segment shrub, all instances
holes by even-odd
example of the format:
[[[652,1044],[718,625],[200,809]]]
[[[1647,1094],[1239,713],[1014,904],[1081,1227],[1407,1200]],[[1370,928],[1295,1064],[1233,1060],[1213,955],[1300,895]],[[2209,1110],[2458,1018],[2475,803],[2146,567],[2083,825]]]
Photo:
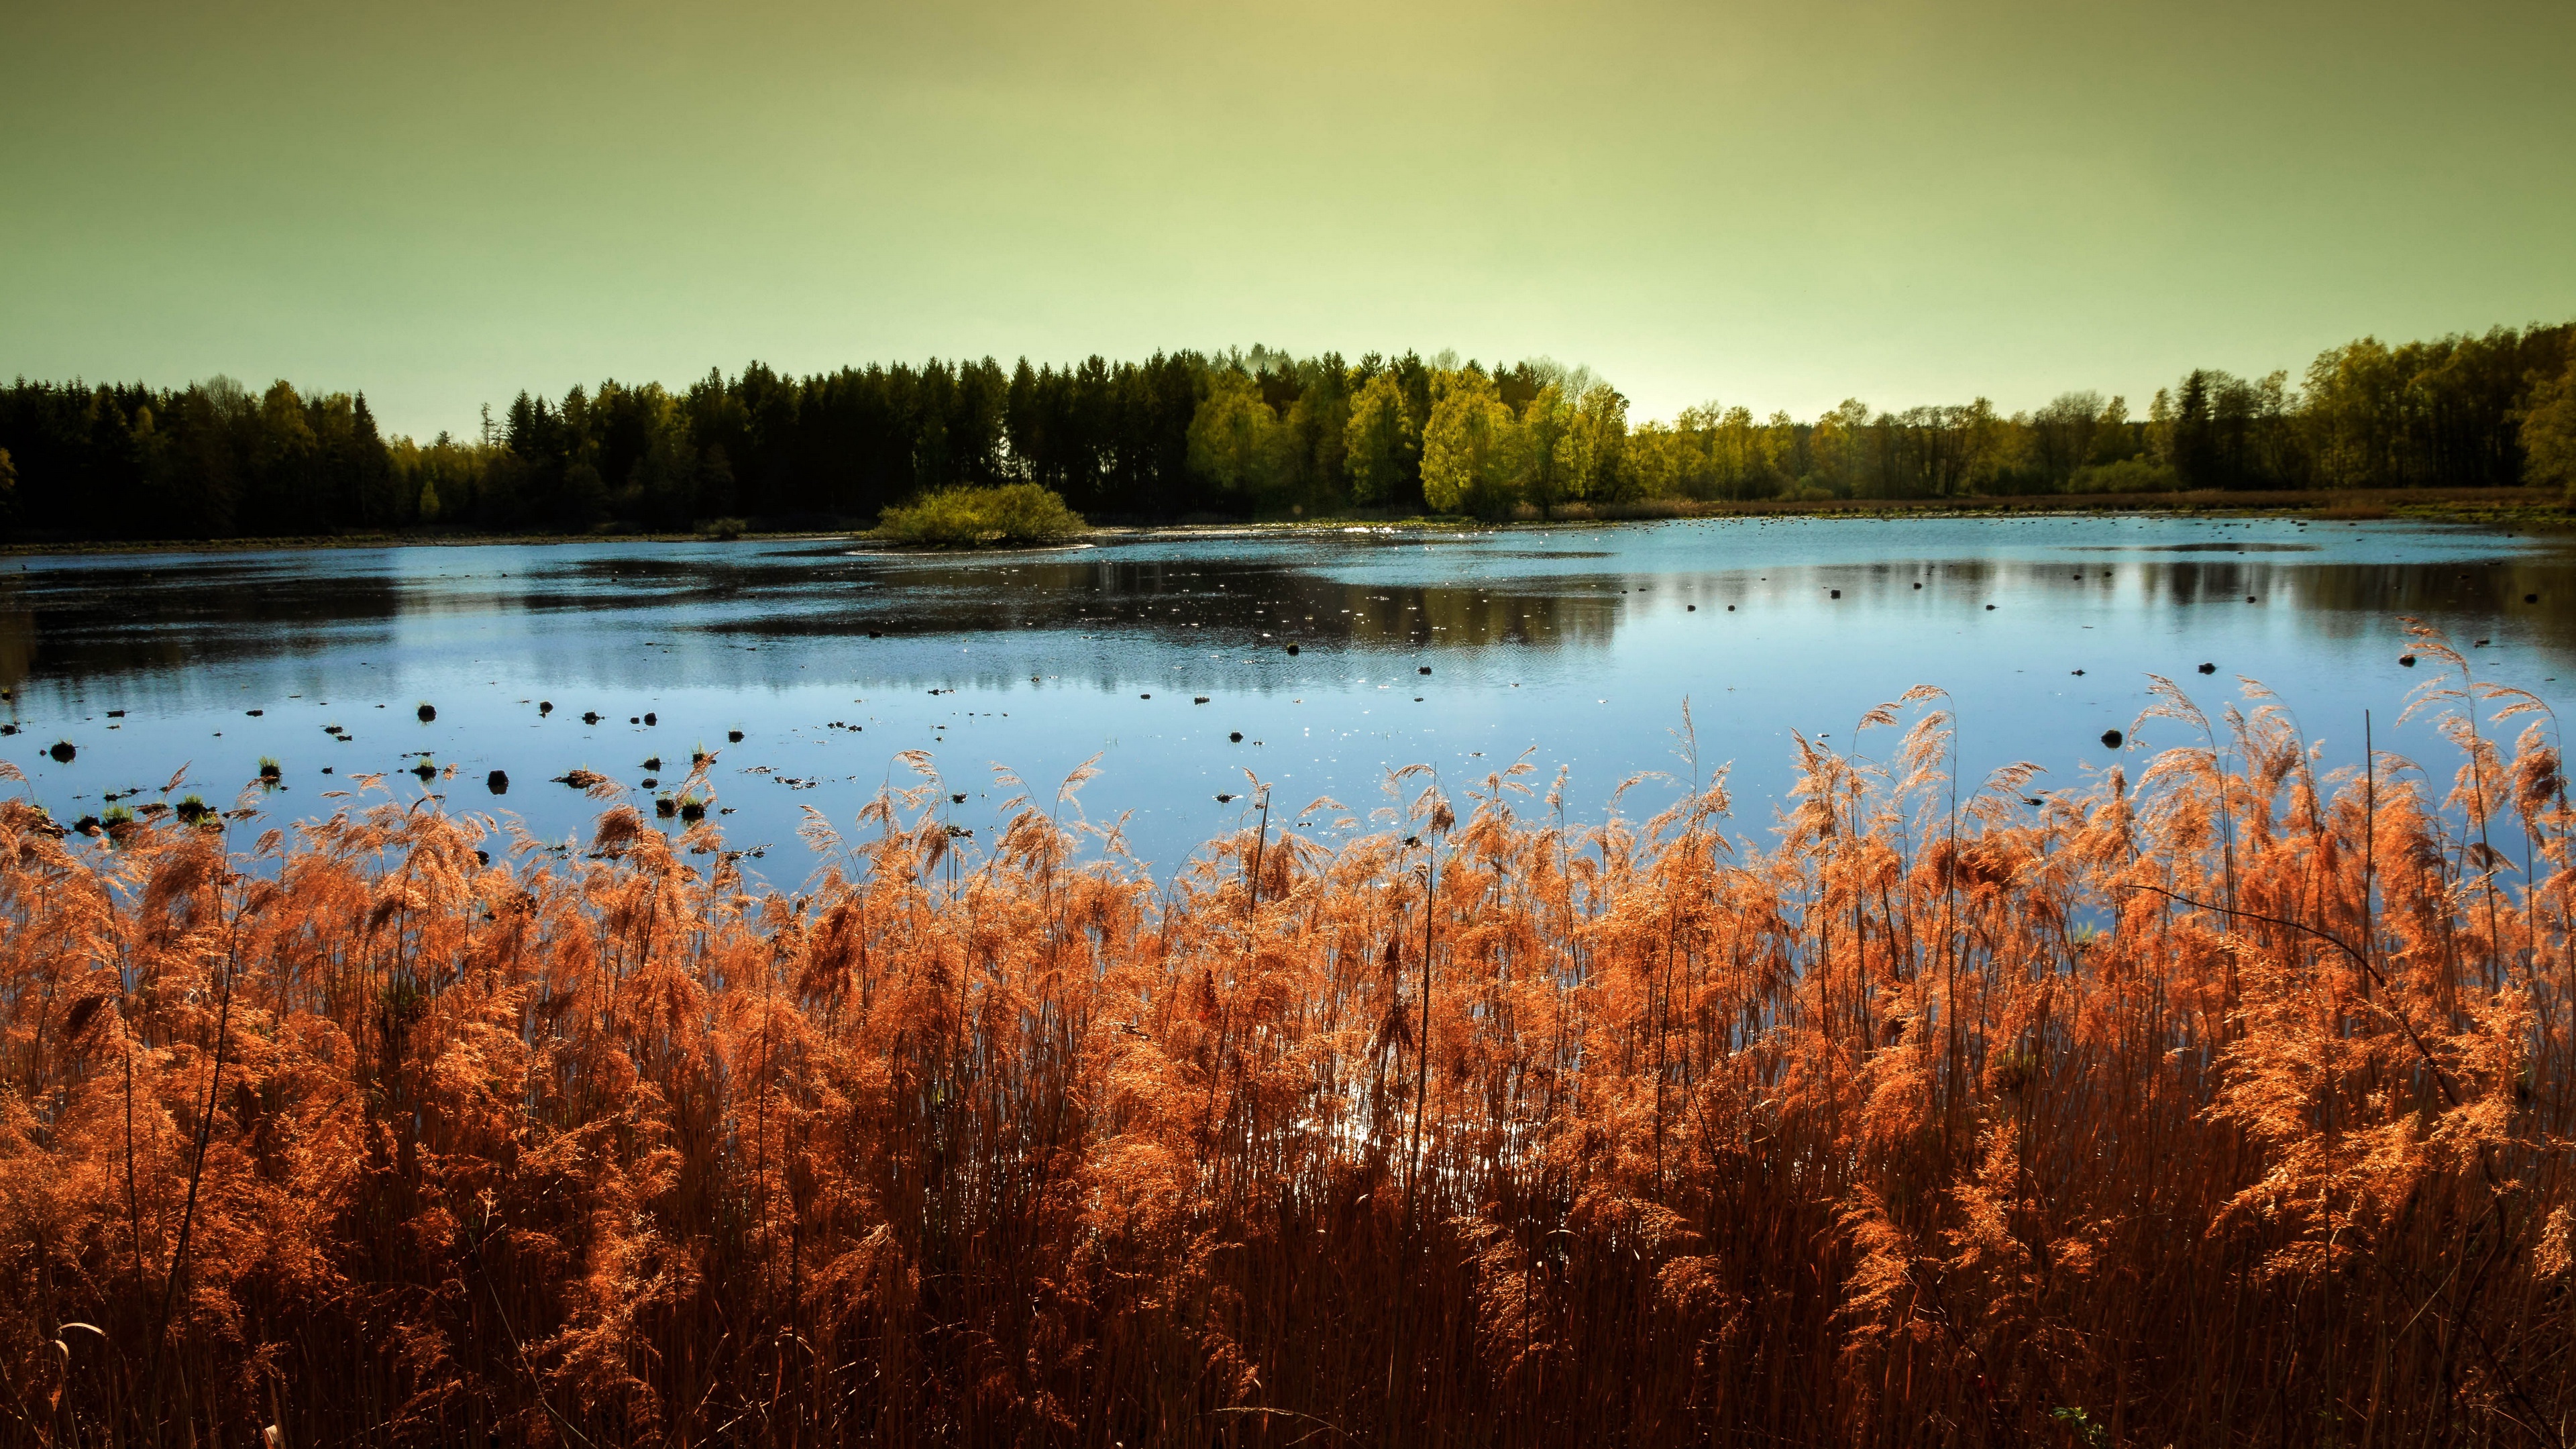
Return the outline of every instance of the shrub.
[[[1089,526],[1052,491],[1032,483],[991,487],[958,487],[934,492],[884,512],[872,536],[885,542],[934,547],[988,547],[1050,542],[1080,536]]]

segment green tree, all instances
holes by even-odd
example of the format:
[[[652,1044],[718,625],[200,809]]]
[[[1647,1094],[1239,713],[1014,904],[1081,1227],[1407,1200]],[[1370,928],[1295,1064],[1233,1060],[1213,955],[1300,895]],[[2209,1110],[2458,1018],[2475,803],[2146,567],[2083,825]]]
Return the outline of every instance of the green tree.
[[[2091,452],[2084,461],[2093,464],[2107,464],[2135,456],[2138,449],[2124,396],[2115,395],[2104,405],[2096,423]]]
[[[1523,443],[1518,491],[1538,508],[1543,519],[1552,516],[1552,507],[1574,491],[1583,466],[1578,453],[1577,411],[1554,382],[1542,386],[1525,405],[1520,418]]]
[[[2101,427],[2108,407],[2099,393],[2088,391],[2063,392],[2027,420],[2031,458],[2052,484],[2062,486],[2076,469],[2093,460],[2097,432]]]
[[[1371,375],[1350,402],[1349,418],[1344,431],[1344,460],[1355,501],[1365,504],[1392,504],[1401,496],[1411,456],[1417,444],[1416,423],[1395,370],[1385,369]]]
[[[1569,480],[1571,496],[1581,499],[1607,499],[1615,495],[1627,440],[1627,399],[1606,383],[1595,383],[1580,394],[1571,431],[1573,457]]]
[[[1211,374],[1209,393],[1196,410],[1188,429],[1188,462],[1192,471],[1216,486],[1223,493],[1253,500],[1278,483],[1289,442],[1273,409],[1261,399],[1256,383],[1243,373],[1229,369]]]
[[[1840,497],[1873,496],[1883,491],[1871,465],[1872,419],[1870,408],[1858,399],[1848,399],[1819,417],[1807,437],[1807,452],[1810,470],[1800,482]]]
[[[2540,383],[2531,391],[2519,428],[2526,480],[2533,485],[2564,488],[2572,501],[2576,501],[2576,359],[2571,359],[2566,369],[2553,379]]]
[[[1473,512],[1486,517],[1508,512],[1523,459],[1519,422],[1502,402],[1494,379],[1473,365],[1463,369],[1437,371],[1432,378],[1432,406],[1423,430],[1422,461],[1423,495],[1427,507],[1440,512]]]

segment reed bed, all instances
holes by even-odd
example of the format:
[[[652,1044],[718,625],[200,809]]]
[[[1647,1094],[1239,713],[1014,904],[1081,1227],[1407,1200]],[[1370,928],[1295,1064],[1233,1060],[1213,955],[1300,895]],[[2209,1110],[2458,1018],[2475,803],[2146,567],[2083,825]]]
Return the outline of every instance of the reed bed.
[[[1724,785],[1685,768],[1662,813],[1577,829],[1520,766],[1464,784],[1398,771],[1382,813],[1317,845],[1266,805],[1167,879],[1143,872],[1059,790],[1020,793],[991,839],[964,836],[926,759],[844,833],[814,820],[815,875],[792,894],[749,887],[709,819],[667,835],[620,802],[570,851],[423,803],[364,803],[287,831],[148,811],[111,843],[65,836],[29,804],[0,803],[0,1409],[9,1442],[80,1445],[374,1444],[2563,1445],[2571,1409],[2571,822],[2553,721],[2530,695],[2473,682],[2463,658],[2425,631],[2418,698],[2459,753],[2437,773],[2387,753],[2333,774],[2260,689],[2213,720],[2161,681],[2149,733],[2178,742],[2069,792],[2033,795],[2029,769],[1953,779],[1950,701],[1925,689],[1872,714],[1850,755],[1801,740],[1803,781],[1761,832],[1733,825]]]

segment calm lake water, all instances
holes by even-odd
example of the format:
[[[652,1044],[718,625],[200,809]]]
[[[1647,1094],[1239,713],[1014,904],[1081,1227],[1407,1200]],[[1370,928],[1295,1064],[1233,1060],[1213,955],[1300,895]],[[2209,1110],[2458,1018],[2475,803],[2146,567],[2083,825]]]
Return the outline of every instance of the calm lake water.
[[[1090,820],[1121,818],[1134,852],[1166,870],[1245,816],[1247,770],[1274,784],[1274,821],[1328,796],[1366,816],[1392,767],[1427,762],[1456,791],[1529,752],[1540,784],[1565,766],[1572,812],[1597,819],[1619,781],[1641,770],[1684,771],[1675,743],[1688,701],[1704,769],[1731,763],[1739,829],[1764,830],[1791,775],[1792,729],[1847,747],[1858,716],[1920,682],[1952,691],[1970,776],[2025,758],[2048,769],[2036,788],[2073,788],[2120,758],[2099,736],[2134,725],[2152,672],[2184,681],[2214,716],[2246,675],[2274,689],[2332,761],[2357,760],[2366,708],[2383,741],[2448,773],[2447,750],[2392,721],[2424,670],[2399,667],[2404,613],[2442,624],[2492,677],[2576,703],[2576,553],[2565,540],[2396,523],[2047,519],[1701,521],[1554,531],[1152,536],[1075,549],[965,557],[884,554],[849,541],[445,547],[25,559],[0,578],[0,677],[17,730],[0,748],[59,819],[103,812],[109,793],[154,792],[178,769],[209,802],[228,806],[272,756],[284,770],[270,813],[320,814],[353,773],[381,772],[395,797],[514,817],[554,841],[585,827],[599,805],[550,779],[579,766],[619,779],[642,805],[685,775],[693,746],[722,750],[714,775],[727,836],[782,885],[807,868],[795,831],[809,805],[846,830],[880,782],[909,783],[897,752],[930,751],[958,823],[989,834],[1007,765],[1041,792],[1095,754],[1104,773],[1079,798]],[[424,755],[458,773],[425,784],[402,772]],[[2151,725],[2129,750],[2184,742],[2175,727]],[[1626,807],[1647,814],[1673,791],[1649,781]]]

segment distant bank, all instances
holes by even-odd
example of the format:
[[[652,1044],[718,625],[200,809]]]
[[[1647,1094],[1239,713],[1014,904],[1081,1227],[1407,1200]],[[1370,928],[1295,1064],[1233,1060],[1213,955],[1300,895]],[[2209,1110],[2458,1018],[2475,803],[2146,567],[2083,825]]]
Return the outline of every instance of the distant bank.
[[[1646,517],[1752,512],[2199,507],[2167,496],[2529,487],[2556,496],[2576,486],[2576,323],[2536,324],[2392,345],[2367,337],[2257,379],[2198,368],[2143,402],[2072,389],[2029,411],[2006,411],[1985,397],[1883,410],[1853,397],[1809,419],[1714,400],[1664,419],[1632,420],[1621,391],[1580,366],[1416,356],[1171,351],[1141,362],[1009,367],[995,360],[874,364],[796,378],[756,364],[673,387],[610,381],[490,408],[471,433],[420,440],[383,434],[364,394],[207,378],[178,387],[28,379],[0,387],[0,541],[327,536],[674,534],[741,519],[752,532],[837,528],[906,510],[947,541],[994,531],[925,504],[959,489],[1039,489],[1085,520],[1199,519]]]

